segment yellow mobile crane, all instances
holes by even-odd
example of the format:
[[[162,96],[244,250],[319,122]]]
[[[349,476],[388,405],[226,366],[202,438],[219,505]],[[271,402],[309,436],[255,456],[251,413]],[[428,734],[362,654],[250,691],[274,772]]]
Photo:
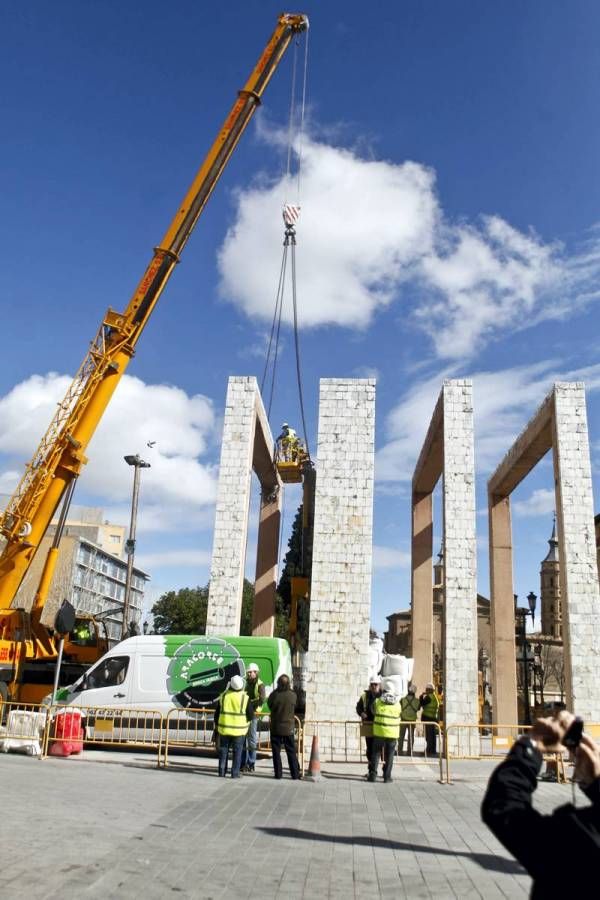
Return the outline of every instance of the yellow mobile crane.
[[[208,199],[239,140],[261,100],[261,96],[292,39],[308,28],[308,18],[302,14],[281,14],[273,33],[248,80],[235,102],[161,242],[157,247],[125,311],[121,313],[109,308],[74,380],[0,519],[0,532],[5,541],[0,557],[0,697],[35,700],[47,693],[48,684],[35,685],[35,667],[46,668],[56,659],[57,648],[53,634],[40,623],[56,563],[59,540],[75,481],[87,461],[85,451],[108,404],[135,351],[135,347]],[[64,506],[53,544],[49,552],[31,611],[10,607],[62,499]],[[66,641],[65,658],[89,664],[90,648],[78,648],[76,643]],[[93,650],[97,659],[105,650],[100,645]],[[23,677],[25,667],[29,670],[28,678]]]

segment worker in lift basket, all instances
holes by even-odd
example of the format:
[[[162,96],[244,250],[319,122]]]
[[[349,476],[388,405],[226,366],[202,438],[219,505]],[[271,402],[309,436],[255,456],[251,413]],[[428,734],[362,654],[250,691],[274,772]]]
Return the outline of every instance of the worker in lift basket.
[[[295,430],[288,425],[288,423],[283,423],[281,433],[277,439],[277,454],[279,459],[284,462],[296,462],[298,459],[298,455],[300,443],[299,439]]]

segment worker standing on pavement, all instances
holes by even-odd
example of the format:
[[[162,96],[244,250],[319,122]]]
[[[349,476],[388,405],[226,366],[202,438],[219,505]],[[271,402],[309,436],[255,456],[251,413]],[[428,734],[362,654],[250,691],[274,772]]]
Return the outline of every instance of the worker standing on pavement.
[[[265,702],[265,687],[259,676],[259,666],[255,663],[249,663],[246,674],[245,691],[249,699],[249,703],[254,711],[254,717],[250,720],[248,731],[244,745],[242,755],[241,768],[242,772],[254,773],[255,769],[257,746],[258,719],[257,714]]]
[[[296,693],[291,689],[289,676],[282,674],[277,681],[277,688],[269,695],[268,702],[270,713],[270,735],[275,779],[281,779],[283,774],[281,758],[281,749],[284,748],[286,752],[291,778],[295,780],[300,778],[300,770],[295,747],[295,713],[297,702]]]
[[[415,726],[414,724],[417,720],[417,716],[420,706],[420,702],[416,695],[416,688],[412,683],[408,685],[407,693],[401,700],[401,713],[402,723],[400,728],[400,732],[398,754],[403,755],[404,740],[406,733],[408,736],[408,746],[407,755],[412,755],[413,751]]]
[[[393,683],[385,682],[382,686],[383,693],[372,701],[373,723],[373,738],[372,753],[369,762],[369,782],[375,782],[377,778],[377,765],[381,751],[383,751],[384,761],[384,783],[392,782],[392,770],[399,732],[401,716],[401,707],[397,696],[393,693],[394,689]]]
[[[361,695],[356,705],[356,714],[361,717],[360,734],[365,738],[366,746],[366,756],[368,765],[370,764],[373,741],[373,718],[372,705],[374,701],[381,693],[381,678],[376,675],[371,678],[368,690],[364,691]]]
[[[424,723],[437,723],[439,716],[439,699],[435,690],[434,684],[430,682],[425,686],[425,692],[420,695],[419,702],[421,711],[421,721]],[[430,724],[425,726],[426,748],[426,755],[431,756],[435,756],[437,752],[437,725]]]
[[[219,698],[215,708],[214,719],[219,738],[219,758],[218,771],[219,777],[225,777],[227,773],[229,750],[232,749],[232,778],[240,778],[240,773],[242,752],[250,720],[254,717],[254,710],[245,691],[243,678],[239,675],[235,675],[231,679],[229,686]]]

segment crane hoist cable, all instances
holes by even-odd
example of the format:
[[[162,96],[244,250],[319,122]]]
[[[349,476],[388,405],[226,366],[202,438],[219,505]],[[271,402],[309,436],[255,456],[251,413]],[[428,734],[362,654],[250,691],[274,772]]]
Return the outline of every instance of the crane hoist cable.
[[[296,152],[298,159],[298,167],[296,183],[297,203],[293,204],[283,202],[283,217],[285,226],[282,257],[274,311],[261,385],[262,394],[271,365],[271,374],[267,414],[270,419],[275,387],[288,258],[288,251],[291,246],[291,278],[293,323],[296,373],[300,408],[306,453],[310,460],[310,455],[303,394],[299,337],[296,268],[296,234],[295,227],[300,211],[300,183],[302,164],[302,142],[305,118],[308,59],[308,35],[306,32],[300,118],[298,129]],[[296,116],[296,92],[299,41],[295,41],[294,49],[288,132],[288,143],[286,168],[283,180],[288,190],[292,177],[292,161],[295,137],[294,132]]]
[[[291,247],[291,275],[292,309],[296,374],[300,409],[306,453],[310,460],[310,454],[303,393],[299,336],[296,267],[296,233],[294,224],[298,217],[299,207],[285,205],[283,213],[285,228],[282,261],[271,329],[263,374],[261,382],[261,394],[264,388],[268,373],[271,364],[271,376],[267,414],[270,419],[275,386],[286,277],[289,247]]]

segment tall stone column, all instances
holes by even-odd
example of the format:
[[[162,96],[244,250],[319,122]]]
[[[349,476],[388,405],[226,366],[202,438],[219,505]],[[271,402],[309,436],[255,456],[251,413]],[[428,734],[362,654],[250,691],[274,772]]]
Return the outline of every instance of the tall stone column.
[[[322,728],[321,741],[332,741],[334,753],[358,751],[358,730],[353,724],[347,731],[343,724],[347,720],[356,721],[355,706],[368,678],[368,653],[371,599],[373,489],[374,471],[375,380],[371,379],[330,379],[321,379],[311,592],[306,714],[307,721],[326,720],[341,724]]]
[[[493,719],[494,724],[511,724],[518,723],[514,601],[512,567],[512,545],[510,503],[510,497],[499,497],[490,493],[488,500],[488,507],[490,538],[490,576],[492,601],[491,608],[492,677]]]
[[[411,618],[412,644],[412,655],[414,659],[413,681],[420,691],[424,689],[426,683],[431,681],[433,676],[433,593],[432,570],[433,538],[433,519],[432,494],[413,491],[412,502],[412,614]]]
[[[444,717],[447,727],[460,722],[475,725],[479,722],[478,699],[478,660],[475,504],[474,451],[472,384],[470,380],[454,380],[444,382],[443,393],[444,415],[443,437],[444,451],[443,483],[444,549]],[[477,752],[479,737],[476,729],[463,729],[458,732],[461,752]]]
[[[239,635],[247,537],[256,418],[255,409],[257,389],[256,379],[252,377],[233,377],[229,379],[226,402],[216,507],[206,633]]]
[[[257,558],[252,628],[252,635],[273,636],[275,620],[275,603],[282,497],[282,492],[278,490],[269,494],[262,492],[257,545]]]
[[[564,588],[563,615],[563,638],[566,673],[567,701],[569,708],[589,722],[600,722],[600,604],[595,540],[593,496],[584,385],[580,382],[570,383],[556,383],[554,387],[554,466],[558,500],[557,505],[562,584]]]

